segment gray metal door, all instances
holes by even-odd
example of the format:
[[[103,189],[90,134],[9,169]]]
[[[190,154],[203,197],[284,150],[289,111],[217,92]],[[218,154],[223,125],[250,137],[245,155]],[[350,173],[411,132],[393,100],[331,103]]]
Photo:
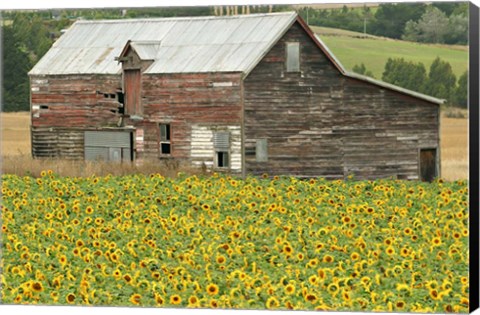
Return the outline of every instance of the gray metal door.
[[[85,131],[84,137],[85,159],[88,160],[121,161],[128,161],[132,160],[132,149],[131,145],[132,141],[132,133],[129,131]]]

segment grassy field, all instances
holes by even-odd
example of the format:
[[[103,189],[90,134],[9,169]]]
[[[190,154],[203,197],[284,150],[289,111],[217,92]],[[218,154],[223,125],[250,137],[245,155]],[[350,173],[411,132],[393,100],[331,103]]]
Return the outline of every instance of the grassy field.
[[[373,72],[375,78],[381,79],[385,64],[388,58],[403,58],[408,61],[421,62],[426,66],[427,73],[432,62],[437,56],[451,64],[453,71],[458,78],[468,68],[468,46],[451,45],[439,45],[421,44],[412,42],[389,39],[367,35],[365,39],[363,34],[354,32],[322,27],[311,26],[314,32],[318,34],[328,47],[347,69],[352,69],[354,65],[364,63],[367,69]]]
[[[21,170],[28,170],[33,174],[38,175],[42,169],[50,168],[56,171],[74,176],[84,175],[90,173],[101,174],[109,171],[115,174],[121,175],[132,171],[139,171],[145,173],[153,171],[157,171],[160,166],[149,163],[139,166],[124,166],[121,168],[109,166],[102,166],[97,163],[90,163],[85,166],[84,163],[40,161],[30,159],[30,147],[29,114],[25,112],[20,113],[3,113],[0,115],[1,119],[1,129],[2,135],[1,139],[2,159],[2,167],[4,172],[12,172],[17,173]],[[468,177],[468,120],[442,117],[441,124],[441,159],[442,177],[448,180],[464,179]],[[169,173],[174,174],[174,170],[166,168]],[[78,168],[82,171],[79,174]]]

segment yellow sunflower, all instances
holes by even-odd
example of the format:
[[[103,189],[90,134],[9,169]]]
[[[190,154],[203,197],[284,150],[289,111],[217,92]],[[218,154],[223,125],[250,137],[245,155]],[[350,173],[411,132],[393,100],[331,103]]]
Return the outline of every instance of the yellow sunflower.
[[[177,305],[181,303],[182,301],[181,297],[179,295],[175,294],[170,297],[170,303],[174,305]]]
[[[295,286],[293,284],[289,284],[285,286],[285,293],[288,295],[293,295],[295,292]]]
[[[209,284],[207,287],[207,292],[208,294],[213,296],[214,295],[218,294],[219,290],[218,286],[215,284]]]
[[[66,302],[70,304],[73,304],[74,303],[76,298],[75,294],[71,293],[67,294],[66,298]]]
[[[280,305],[279,301],[274,297],[269,297],[266,303],[267,310],[268,309],[278,309],[278,308]]]
[[[141,295],[139,294],[133,294],[130,298],[130,302],[136,305],[139,305],[141,302]]]

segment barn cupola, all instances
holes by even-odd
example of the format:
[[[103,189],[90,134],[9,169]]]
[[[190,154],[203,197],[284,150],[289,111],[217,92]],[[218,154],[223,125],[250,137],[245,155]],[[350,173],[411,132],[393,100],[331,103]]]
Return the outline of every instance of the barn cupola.
[[[116,59],[119,63],[122,63],[122,69],[123,77],[122,88],[124,95],[124,114],[130,116],[131,119],[136,119],[141,120],[143,116],[142,95],[142,73],[150,67],[155,60],[160,46],[160,41],[134,41],[128,40],[121,53]]]

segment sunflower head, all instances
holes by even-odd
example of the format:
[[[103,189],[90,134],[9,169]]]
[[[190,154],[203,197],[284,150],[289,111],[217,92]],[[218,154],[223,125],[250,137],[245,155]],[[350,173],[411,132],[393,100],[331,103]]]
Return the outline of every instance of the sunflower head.
[[[32,289],[32,291],[37,292],[41,292],[43,291],[43,287],[41,283],[41,282],[36,281],[34,282],[33,282],[31,287]]]
[[[141,303],[141,295],[139,294],[133,294],[130,298],[130,302],[133,304],[138,305]]]
[[[214,295],[218,294],[219,290],[218,286],[215,284],[209,284],[206,289],[208,294],[213,296]]]
[[[75,294],[71,293],[69,293],[68,295],[67,293],[66,299],[67,303],[72,304],[74,303],[76,298]]]
[[[278,308],[280,305],[279,301],[274,297],[271,297],[267,300],[266,305],[267,309],[278,309]]]
[[[170,303],[174,305],[177,305],[181,303],[182,301],[181,297],[179,295],[175,294],[170,297]]]

